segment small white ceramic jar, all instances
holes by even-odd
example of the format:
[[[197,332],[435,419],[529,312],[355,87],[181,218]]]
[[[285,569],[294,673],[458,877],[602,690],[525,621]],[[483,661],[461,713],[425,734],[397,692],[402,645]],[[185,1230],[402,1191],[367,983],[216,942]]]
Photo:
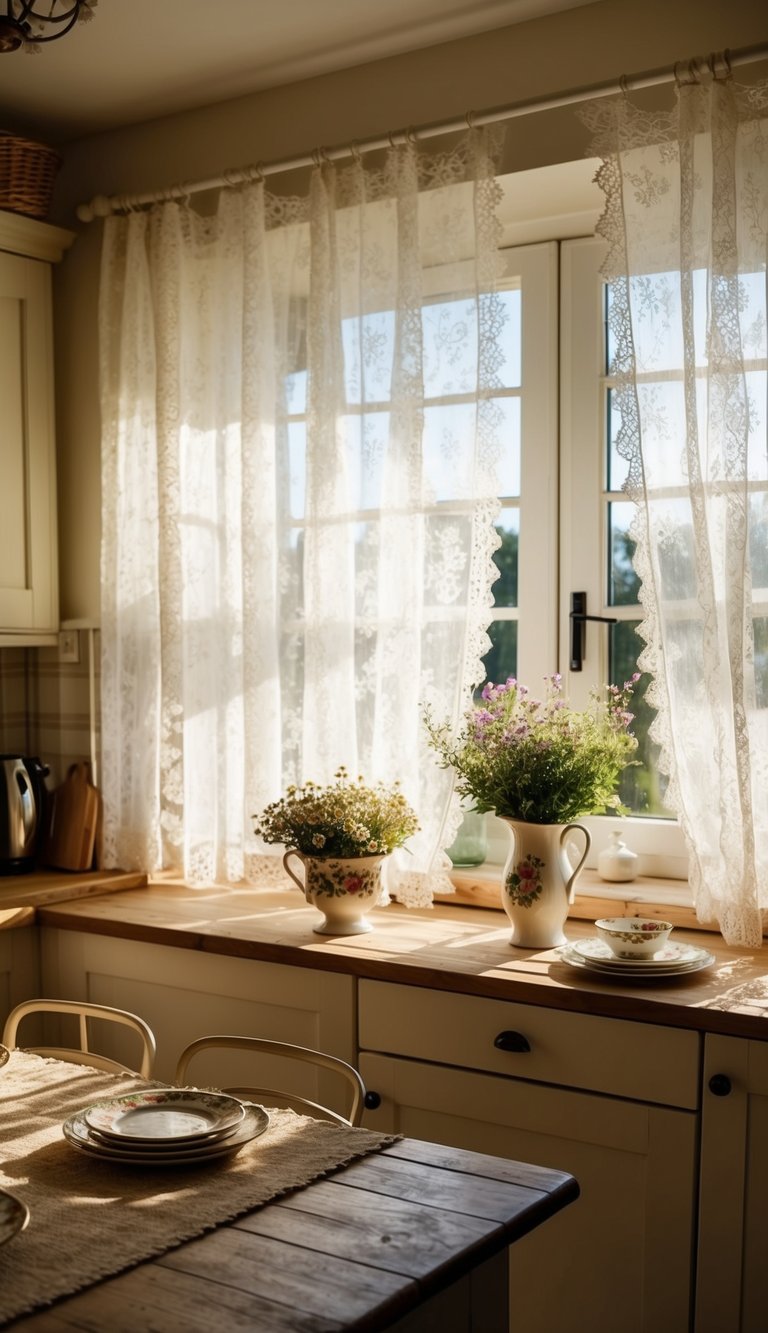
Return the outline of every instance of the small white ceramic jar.
[[[597,859],[597,868],[599,876],[605,881],[614,882],[625,882],[633,880],[637,876],[638,856],[625,845],[621,831],[616,830],[611,833],[611,840],[609,844],[599,855]]]

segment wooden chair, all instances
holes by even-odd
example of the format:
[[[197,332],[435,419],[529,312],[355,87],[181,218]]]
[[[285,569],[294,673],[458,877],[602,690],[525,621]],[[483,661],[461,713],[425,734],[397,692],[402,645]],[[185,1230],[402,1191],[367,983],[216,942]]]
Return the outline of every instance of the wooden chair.
[[[2,1044],[11,1050],[17,1048],[17,1030],[22,1019],[31,1014],[59,1014],[76,1015],[79,1020],[79,1048],[60,1048],[36,1046],[22,1048],[42,1056],[51,1057],[115,1073],[139,1073],[144,1079],[151,1076],[156,1050],[155,1036],[145,1021],[132,1013],[108,1006],[67,1000],[35,999],[20,1004],[13,1009],[6,1020],[2,1036]],[[128,1027],[137,1034],[141,1042],[141,1062],[138,1070],[90,1050],[88,1019],[106,1020]]]
[[[341,1075],[352,1088],[352,1102],[348,1117],[300,1095],[261,1086],[229,1087],[221,1090],[231,1095],[261,1102],[267,1105],[288,1107],[315,1118],[327,1120],[337,1124],[357,1126],[361,1122],[364,1106],[365,1088],[362,1078],[355,1068],[338,1058],[310,1048],[261,1038],[230,1035],[212,1035],[195,1040],[183,1050],[178,1061],[174,1079],[175,1085],[186,1085],[188,1065],[202,1051],[217,1049],[241,1050],[256,1054],[264,1054],[306,1063]]]

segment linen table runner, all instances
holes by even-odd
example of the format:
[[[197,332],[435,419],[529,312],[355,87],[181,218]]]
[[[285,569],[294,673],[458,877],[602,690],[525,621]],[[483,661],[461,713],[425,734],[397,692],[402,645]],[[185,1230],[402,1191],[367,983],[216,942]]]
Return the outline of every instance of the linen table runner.
[[[396,1136],[317,1121],[288,1110],[268,1109],[270,1124],[266,1132],[233,1155],[204,1164],[157,1167],[101,1161],[76,1151],[63,1137],[61,1123],[79,1109],[101,1099],[160,1085],[132,1076],[116,1076],[15,1050],[0,1075],[0,1185],[28,1205],[31,1215],[28,1228],[0,1247],[0,1322],[6,1322],[168,1250],[393,1142]]]

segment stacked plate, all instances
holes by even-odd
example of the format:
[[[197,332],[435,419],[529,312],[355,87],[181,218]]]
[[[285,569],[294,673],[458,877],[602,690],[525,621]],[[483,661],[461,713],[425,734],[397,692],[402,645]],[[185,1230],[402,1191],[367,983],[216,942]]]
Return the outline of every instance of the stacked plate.
[[[715,962],[715,956],[704,948],[681,943],[669,943],[648,958],[623,959],[616,956],[607,944],[597,937],[569,943],[558,950],[560,959],[572,967],[623,981],[633,981],[676,977],[689,974],[710,966]]]
[[[63,1124],[63,1134],[70,1144],[88,1155],[115,1162],[160,1166],[200,1163],[235,1153],[266,1130],[269,1120],[264,1108],[226,1095],[187,1089],[165,1088],[126,1095],[96,1103],[81,1110]]]

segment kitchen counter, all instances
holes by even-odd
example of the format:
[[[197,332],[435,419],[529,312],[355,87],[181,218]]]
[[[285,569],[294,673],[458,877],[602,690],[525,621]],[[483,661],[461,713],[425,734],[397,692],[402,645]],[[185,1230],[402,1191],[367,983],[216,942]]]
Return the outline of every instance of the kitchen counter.
[[[85,872],[68,872],[48,870],[43,870],[32,873],[0,877],[0,911],[13,907],[34,909],[45,904],[72,901],[122,890],[140,888],[147,885],[147,874],[129,872],[100,870]],[[28,924],[19,919],[14,924]]]
[[[96,892],[74,901],[48,901],[37,906],[36,917],[39,925],[135,940],[221,955],[265,961],[435,989],[768,1041],[768,947],[757,951],[729,948],[719,935],[677,929],[674,938],[710,948],[717,961],[710,969],[674,980],[620,985],[570,969],[553,950],[533,951],[512,948],[508,923],[500,912],[441,903],[430,910],[408,909],[396,903],[371,913],[372,933],[344,938],[317,936],[311,928],[319,917],[297,891],[244,888],[191,889],[168,881],[106,895]],[[595,934],[590,923],[569,918],[565,931],[572,940]]]

